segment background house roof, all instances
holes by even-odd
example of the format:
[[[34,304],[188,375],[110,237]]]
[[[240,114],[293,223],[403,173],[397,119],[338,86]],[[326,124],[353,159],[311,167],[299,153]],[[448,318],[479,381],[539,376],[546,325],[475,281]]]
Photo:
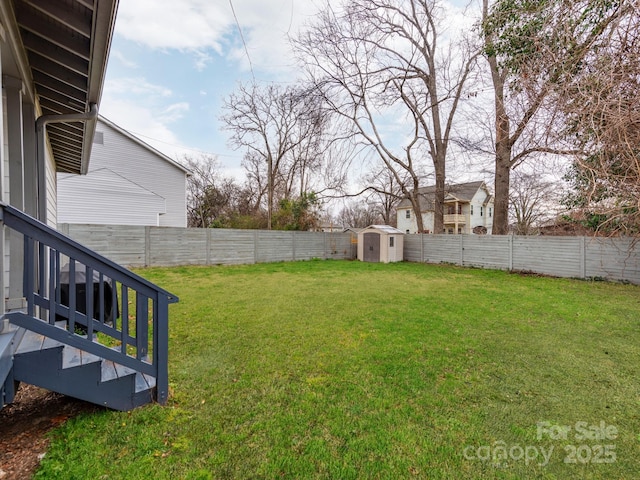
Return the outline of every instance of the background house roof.
[[[15,17],[15,24],[6,25],[10,33],[24,50],[15,52],[19,63],[25,65],[24,78],[31,78],[33,84],[26,87],[33,93],[43,115],[78,114],[88,112],[92,104],[98,104],[100,100],[117,7],[118,0],[13,0],[13,12],[7,11],[11,2],[1,2],[5,18]],[[86,173],[95,129],[95,121],[48,124],[47,131],[51,147],[58,171],[73,173]]]
[[[477,191],[481,188],[487,188],[483,181],[475,181],[466,183],[445,185],[445,201],[449,201],[458,200],[464,202],[470,202]],[[424,187],[418,189],[420,199],[421,211],[429,211],[434,209],[435,195],[435,185]],[[411,202],[408,198],[404,198],[398,205],[397,209],[408,208],[412,208]]]

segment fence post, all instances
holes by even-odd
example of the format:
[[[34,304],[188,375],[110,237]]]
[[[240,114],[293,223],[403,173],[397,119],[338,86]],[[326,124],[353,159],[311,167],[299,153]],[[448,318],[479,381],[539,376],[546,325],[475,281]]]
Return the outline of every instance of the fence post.
[[[151,250],[150,228],[152,227],[147,226],[146,225],[145,230],[144,263],[145,267],[150,267],[151,265],[151,255],[150,248]]]
[[[331,244],[331,241],[327,242],[328,235],[327,232],[323,232],[323,244],[324,258],[325,260],[331,258],[332,256],[331,252],[329,252]],[[329,248],[328,249],[327,244],[329,244]]]
[[[508,252],[509,256],[508,263],[508,267],[509,271],[513,271],[513,235],[511,234],[509,235],[508,236]]]
[[[259,238],[258,240],[259,234],[258,236],[259,232],[260,231],[256,230],[254,232],[254,263],[257,264],[258,262],[259,257],[258,252],[259,245],[258,244]]]
[[[292,261],[295,261],[296,259],[296,232],[294,231],[291,232],[292,236]]]
[[[579,247],[580,255],[580,278],[585,279],[586,277],[586,240],[584,236],[579,238],[580,249]]]
[[[207,227],[206,232],[206,264],[207,266],[211,265],[211,247],[212,237],[211,239],[213,229]]]

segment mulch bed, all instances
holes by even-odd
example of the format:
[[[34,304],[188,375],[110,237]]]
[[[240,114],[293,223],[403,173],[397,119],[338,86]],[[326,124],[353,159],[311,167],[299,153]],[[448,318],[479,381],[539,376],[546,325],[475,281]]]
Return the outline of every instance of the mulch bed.
[[[31,479],[46,451],[49,443],[47,432],[60,425],[70,418],[84,412],[98,411],[99,407],[89,403],[29,385],[23,384],[19,388],[13,403],[5,406],[0,412],[0,480],[26,480]]]

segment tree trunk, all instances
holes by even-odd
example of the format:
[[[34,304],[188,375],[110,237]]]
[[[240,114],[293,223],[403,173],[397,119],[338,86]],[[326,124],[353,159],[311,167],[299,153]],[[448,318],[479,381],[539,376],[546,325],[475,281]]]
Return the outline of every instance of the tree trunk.
[[[444,160],[435,163],[435,183],[434,216],[434,224],[433,226],[435,234],[442,234],[444,230],[444,210],[445,188],[445,165]]]
[[[270,230],[272,229],[272,220],[274,188],[273,171],[273,165],[272,156],[268,155],[267,159],[268,167],[267,177],[268,185],[268,193],[267,222],[267,229]]]
[[[501,81],[496,84],[495,78],[497,74],[494,78],[494,87],[496,95],[495,105],[496,111],[496,128],[495,179],[494,190],[495,194],[494,205],[494,212],[492,234],[499,235],[506,235],[508,231],[509,218],[510,176],[512,164],[512,141],[510,137],[510,122],[504,106],[504,86]]]
[[[510,178],[511,167],[510,160],[510,149],[506,152],[500,153],[496,152],[495,175],[495,191],[494,208],[493,227],[492,234],[497,235],[504,235],[508,234],[508,218],[509,200]]]
[[[410,198],[415,215],[417,226],[417,233],[424,233],[424,227],[421,208],[418,192],[416,188],[413,192]]]
[[[504,73],[500,68],[496,56],[490,54],[486,56],[490,69],[494,91],[496,140],[495,147],[494,213],[493,219],[492,234],[503,235],[508,233],[508,218],[511,162],[513,142],[510,136],[510,121],[504,103],[505,80]],[[483,21],[488,18],[488,0],[483,0]],[[493,44],[493,38],[485,36],[485,46]]]

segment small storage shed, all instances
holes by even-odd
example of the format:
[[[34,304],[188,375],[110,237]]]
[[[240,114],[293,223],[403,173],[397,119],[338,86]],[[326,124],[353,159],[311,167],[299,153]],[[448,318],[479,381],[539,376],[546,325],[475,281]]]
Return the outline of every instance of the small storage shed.
[[[358,233],[358,259],[367,262],[380,262],[385,263],[403,261],[403,239],[404,235],[402,231],[387,225],[371,225]]]

